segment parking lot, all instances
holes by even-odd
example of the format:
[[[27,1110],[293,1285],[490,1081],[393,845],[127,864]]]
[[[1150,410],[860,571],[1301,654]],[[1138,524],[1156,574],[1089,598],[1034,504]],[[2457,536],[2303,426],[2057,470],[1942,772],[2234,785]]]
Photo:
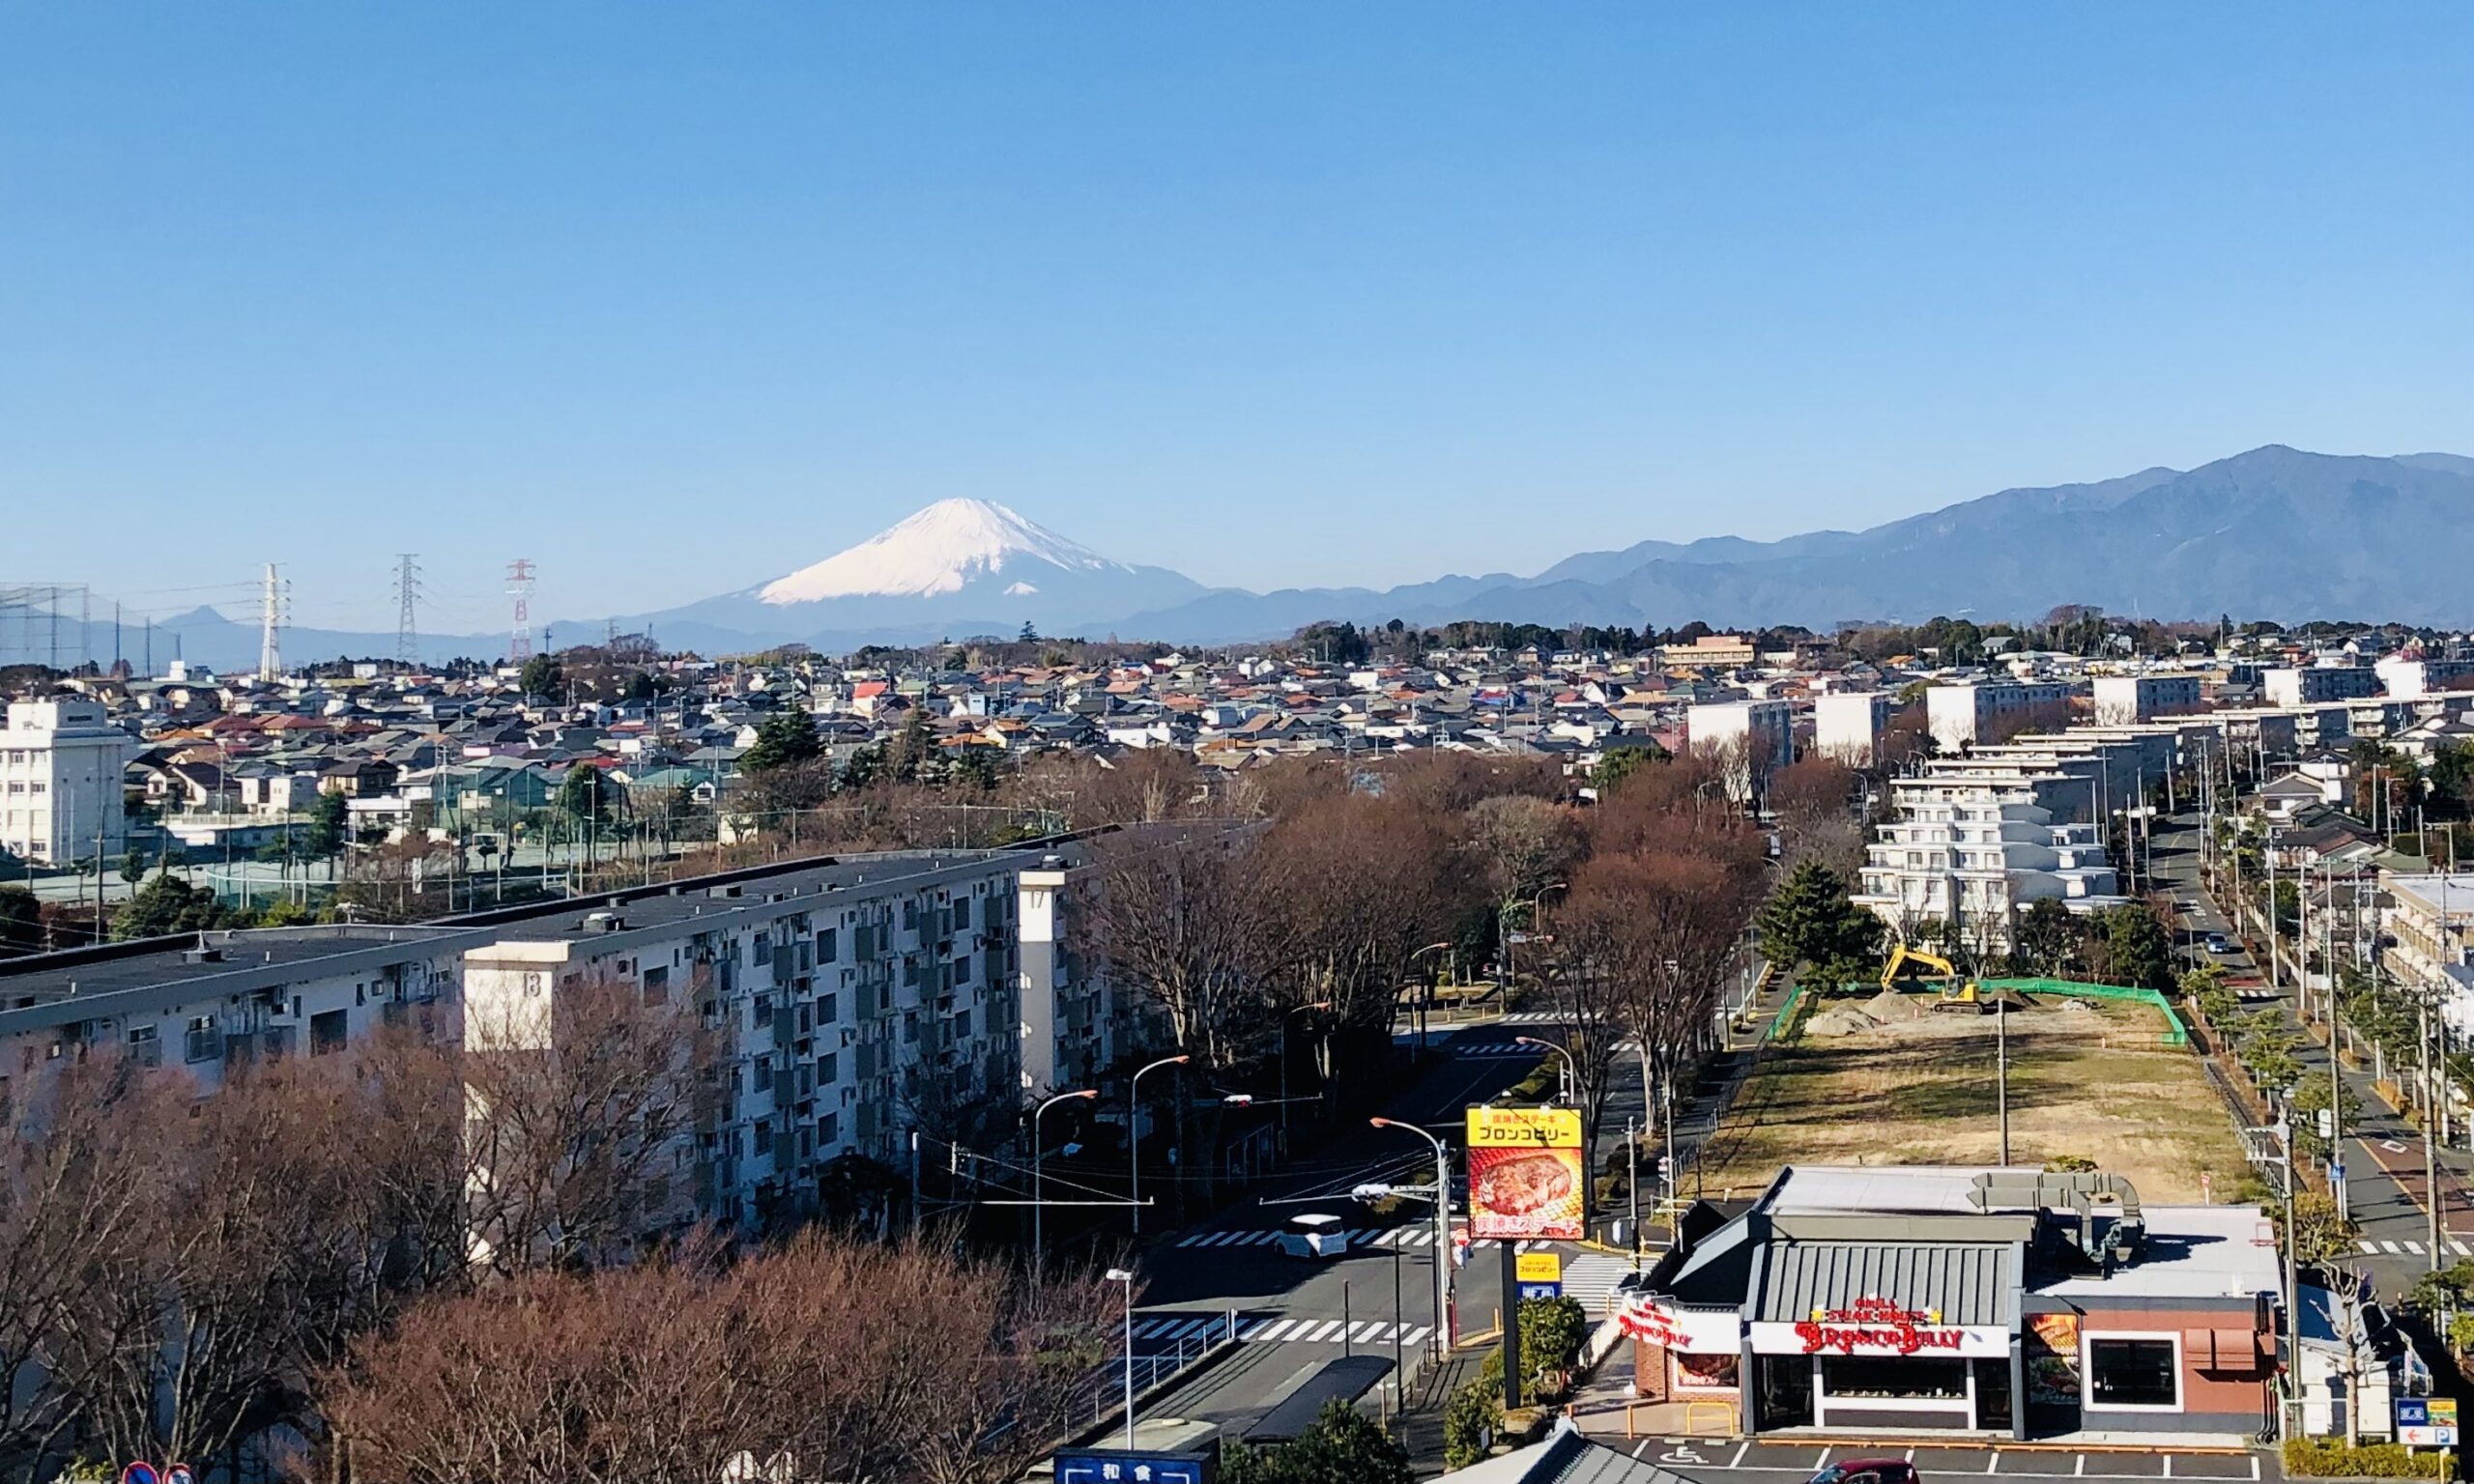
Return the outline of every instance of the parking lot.
[[[1856,1446],[1658,1438],[1644,1440],[1627,1450],[1635,1456],[1695,1478],[1723,1481],[1729,1473],[1745,1475],[1742,1484],[1776,1484],[1807,1478],[1828,1464],[1862,1458],[1902,1458],[1913,1464],[1923,1484],[1941,1484],[1947,1479],[1994,1477],[2019,1479],[2278,1481],[2282,1476],[2275,1456],[2256,1451],[2240,1454],[2095,1450],[2077,1452],[2058,1447],[2006,1448],[1932,1445],[1904,1446],[1891,1440]]]

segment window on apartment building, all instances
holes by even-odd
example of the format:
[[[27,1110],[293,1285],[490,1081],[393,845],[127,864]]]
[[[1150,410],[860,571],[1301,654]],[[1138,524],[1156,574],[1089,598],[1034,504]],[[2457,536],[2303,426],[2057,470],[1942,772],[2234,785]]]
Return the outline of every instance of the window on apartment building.
[[[905,931],[916,930],[918,924],[918,905],[915,899],[906,899],[903,903],[902,925]]]
[[[755,1123],[753,1130],[753,1153],[760,1156],[769,1155],[773,1141],[772,1128],[769,1120],[760,1120]]]
[[[903,1040],[906,1044],[916,1044],[918,1038],[918,1019],[915,1012],[906,1012],[903,1018]]]
[[[838,1138],[838,1114],[829,1112],[822,1115],[818,1127],[820,1142],[826,1146],[832,1145]]]
[[[668,1003],[669,970],[667,966],[658,966],[646,969],[643,976],[644,998],[647,1005],[660,1005]]]
[[[838,929],[828,928],[816,934],[816,956],[819,963],[830,962],[837,956],[838,941]]]
[[[817,1065],[817,1078],[819,1085],[828,1085],[838,1080],[838,1053],[828,1052],[820,1057]]]
[[[760,933],[754,940],[754,948],[753,953],[754,962],[761,965],[769,963],[772,956],[772,943],[769,933]]]
[[[344,1047],[347,1036],[347,1012],[339,1009],[311,1015],[309,1023],[310,1051],[313,1056],[340,1052]]]
[[[140,1065],[151,1068],[160,1066],[160,1049],[158,1028],[150,1025],[132,1027],[128,1033],[127,1040],[129,1053],[131,1059]]]
[[[955,898],[953,904],[953,926],[958,930],[967,929],[970,926],[972,900],[968,896]]]
[[[907,986],[916,986],[920,982],[920,962],[916,956],[906,956],[903,961],[903,983]]]
[[[185,1061],[191,1064],[220,1059],[223,1050],[221,1032],[216,1018],[210,1014],[192,1017],[187,1021],[185,1031]]]
[[[837,1019],[838,996],[832,992],[827,992],[820,996],[816,1008],[817,1022],[820,1025],[829,1025],[835,1023]]]

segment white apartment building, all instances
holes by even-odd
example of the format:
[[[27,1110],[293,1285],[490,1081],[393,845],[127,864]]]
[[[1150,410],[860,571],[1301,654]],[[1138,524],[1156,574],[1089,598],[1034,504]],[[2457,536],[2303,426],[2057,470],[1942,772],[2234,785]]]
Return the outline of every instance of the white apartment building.
[[[1685,728],[1688,747],[1718,759],[1725,773],[1728,790],[1739,802],[1751,798],[1770,772],[1794,762],[1794,704],[1783,699],[1693,704],[1687,709]]]
[[[9,702],[6,728],[0,728],[0,849],[34,863],[58,863],[121,854],[127,844],[123,796],[125,766],[138,749],[129,734],[109,724],[103,704],[79,698]]]
[[[2380,689],[2380,676],[2372,666],[2316,665],[2306,667],[2285,667],[2266,670],[2261,676],[2262,696],[2270,705],[2286,707],[2316,705],[2376,696]]]
[[[1869,767],[1878,760],[1879,745],[1896,709],[1895,698],[1887,692],[1827,693],[1814,699],[1814,751],[1856,768]]]
[[[1928,728],[1938,745],[1950,751],[1987,739],[2012,722],[2024,720],[2044,712],[2057,712],[2068,704],[2068,687],[2057,682],[2005,681],[1983,681],[1932,686],[1925,691]]]
[[[1957,943],[1983,956],[2007,952],[2013,943],[2016,915],[2039,899],[2057,899],[2075,911],[2090,911],[2123,902],[2096,823],[2076,821],[2038,802],[2039,781],[1936,768],[1917,778],[1893,780],[1890,795],[1897,818],[1879,827],[1853,899],[1877,914],[1902,938],[1914,938],[1929,923],[1956,935]],[[2065,793],[2077,793],[2078,782],[2055,774],[2042,782]]]
[[[2394,943],[2384,951],[2388,966],[2399,981],[2436,995],[2445,1023],[2456,1037],[2474,1036],[2474,871],[2404,874],[2382,872],[2381,885],[2394,902],[2385,915],[2384,935]]]
[[[2201,703],[2201,680],[2197,674],[2160,674],[2109,675],[2097,677],[2092,684],[2093,719],[2100,725],[2127,725],[2198,710]]]
[[[184,1065],[207,1093],[220,1087],[227,1069],[265,1055],[338,1051],[383,1025],[413,1025],[441,1040],[463,1041],[470,1026],[522,1027],[528,1000],[593,984],[633,984],[648,995],[687,996],[720,1038],[725,1108],[682,1156],[683,1213],[748,1226],[813,1207],[827,1163],[850,1154],[901,1167],[911,1127],[967,1107],[1013,1108],[1061,1078],[1089,1079],[1130,1049],[1119,1005],[1059,940],[1058,859],[992,851],[886,854],[771,867],[425,927],[310,927],[201,934],[187,946],[131,943],[0,961],[0,1078],[112,1046],[152,1065]],[[1020,936],[1032,899],[1042,919],[1039,983],[1027,981]]]
[[[2461,687],[2468,677],[2474,677],[2474,660],[2403,659],[2395,655],[2376,660],[2373,668],[2386,696],[2396,699],[2418,699]]]

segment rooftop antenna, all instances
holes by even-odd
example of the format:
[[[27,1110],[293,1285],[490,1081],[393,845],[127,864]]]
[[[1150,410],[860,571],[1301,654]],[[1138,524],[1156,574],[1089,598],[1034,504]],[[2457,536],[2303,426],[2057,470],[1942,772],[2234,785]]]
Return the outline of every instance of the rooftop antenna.
[[[513,600],[513,625],[509,654],[510,663],[520,666],[532,658],[533,653],[533,639],[529,611],[529,600],[536,580],[533,564],[524,558],[517,558],[507,565],[507,592]]]
[[[408,669],[417,668],[419,662],[416,606],[419,584],[416,554],[399,554],[395,583],[399,610],[395,658]]]

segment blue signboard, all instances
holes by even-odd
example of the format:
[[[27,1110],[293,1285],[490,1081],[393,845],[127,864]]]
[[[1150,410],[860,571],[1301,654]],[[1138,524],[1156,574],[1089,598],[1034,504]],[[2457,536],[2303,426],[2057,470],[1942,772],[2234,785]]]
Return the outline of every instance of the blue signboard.
[[[1525,1282],[1518,1284],[1518,1298],[1523,1301],[1553,1299],[1563,1297],[1563,1285],[1559,1282]]]
[[[1079,1450],[1056,1454],[1053,1463],[1056,1484],[1211,1484],[1212,1470],[1207,1457],[1186,1453],[1163,1453],[1117,1450]]]

